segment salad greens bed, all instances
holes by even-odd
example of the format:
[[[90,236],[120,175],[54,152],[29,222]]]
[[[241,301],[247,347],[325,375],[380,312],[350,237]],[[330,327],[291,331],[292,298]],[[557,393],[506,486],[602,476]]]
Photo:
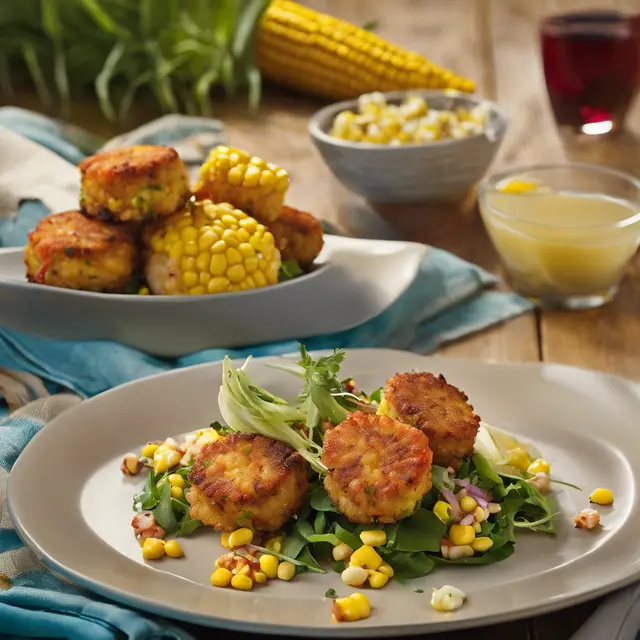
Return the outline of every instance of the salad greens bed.
[[[340,381],[338,375],[346,352],[338,350],[314,360],[300,344],[300,360],[296,363],[272,366],[300,377],[303,389],[292,404],[260,387],[246,372],[250,358],[237,370],[227,357],[223,365],[223,378],[219,396],[219,406],[227,426],[215,422],[211,426],[223,435],[232,431],[258,434],[285,442],[300,453],[310,464],[313,481],[308,502],[286,528],[281,552],[253,547],[294,563],[299,571],[326,572],[320,562],[330,561],[334,572],[345,570],[345,562],[333,560],[331,551],[336,544],[345,543],[355,550],[363,545],[358,534],[364,530],[385,529],[387,543],[376,551],[393,567],[396,580],[401,581],[421,577],[429,573],[438,565],[485,565],[503,561],[512,555],[518,533],[524,530],[555,535],[558,505],[552,495],[544,495],[529,481],[533,475],[507,465],[503,441],[517,442],[511,435],[483,423],[476,442],[476,452],[452,475],[451,471],[436,465],[432,466],[432,487],[411,516],[391,525],[353,524],[336,509],[322,486],[322,476],[327,471],[321,460],[323,432],[320,425],[327,420],[337,425],[358,408],[375,411],[380,402],[382,389],[377,389],[370,396],[356,392],[352,380]],[[471,486],[491,497],[491,501],[500,505],[500,510],[481,523],[478,535],[489,537],[494,544],[487,552],[455,560],[446,559],[441,552],[441,543],[451,523],[440,520],[433,511],[434,504],[462,488]],[[159,475],[150,470],[143,491],[134,497],[134,511],[152,510],[157,523],[169,534],[184,536],[192,534],[202,523],[190,517],[187,499],[172,497],[168,477],[172,473],[180,474],[185,482],[185,494],[190,485],[188,477],[193,461],[188,465],[173,468]],[[251,513],[246,511],[246,520],[237,524],[244,527],[251,520]]]

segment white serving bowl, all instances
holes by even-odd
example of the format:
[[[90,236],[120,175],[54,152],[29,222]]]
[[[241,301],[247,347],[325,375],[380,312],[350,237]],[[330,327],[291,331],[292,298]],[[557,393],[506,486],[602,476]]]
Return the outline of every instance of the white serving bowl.
[[[421,202],[457,198],[483,177],[497,152],[508,126],[508,118],[497,104],[472,95],[455,91],[414,90],[384,93],[388,104],[396,104],[409,95],[422,96],[432,108],[450,110],[459,107],[470,109],[483,103],[490,110],[484,133],[463,138],[394,146],[382,144],[351,142],[333,137],[328,133],[335,115],[344,110],[357,111],[357,100],[344,101],[332,104],[316,112],[310,120],[308,129],[312,139],[330,170],[348,189],[374,202],[389,203]]]

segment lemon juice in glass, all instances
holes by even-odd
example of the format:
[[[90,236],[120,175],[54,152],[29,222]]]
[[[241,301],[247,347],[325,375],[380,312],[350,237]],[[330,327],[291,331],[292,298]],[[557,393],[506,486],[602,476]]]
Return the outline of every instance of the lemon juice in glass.
[[[560,164],[520,168],[493,176],[481,183],[479,195],[480,210],[487,231],[503,265],[507,280],[514,290],[546,307],[577,309],[597,307],[609,301],[615,294],[627,266],[635,254],[640,243],[640,181],[625,173],[598,165],[582,164]]]

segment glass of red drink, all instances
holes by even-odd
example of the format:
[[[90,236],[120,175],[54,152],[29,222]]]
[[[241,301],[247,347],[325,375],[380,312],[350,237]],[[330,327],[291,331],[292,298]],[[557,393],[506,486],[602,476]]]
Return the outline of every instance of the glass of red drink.
[[[543,65],[549,98],[557,123],[562,127],[568,127],[577,132],[592,135],[605,134],[615,130],[621,126],[638,89],[640,77],[640,24],[638,17],[614,10],[584,10],[547,16],[542,21],[540,31]]]

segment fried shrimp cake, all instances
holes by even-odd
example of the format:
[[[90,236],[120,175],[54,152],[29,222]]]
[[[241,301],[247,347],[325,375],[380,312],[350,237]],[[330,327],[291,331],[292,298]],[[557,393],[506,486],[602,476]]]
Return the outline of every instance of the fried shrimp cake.
[[[183,205],[190,195],[189,181],[186,167],[173,148],[156,145],[140,145],[126,148],[120,148],[98,153],[82,161],[79,166],[81,174],[81,209],[87,215],[111,221],[143,221],[171,214]]]
[[[121,292],[130,279],[137,260],[135,244],[130,230],[122,226],[114,226],[99,220],[87,218],[78,211],[69,211],[44,217],[28,236],[28,244],[25,250],[25,261],[27,268],[27,278],[30,282],[71,289],[99,292]]]
[[[247,526],[259,531],[274,531],[279,529],[303,506],[309,491],[307,464],[301,456],[284,443],[258,435],[232,433],[214,443],[206,444],[196,458],[188,479],[192,485],[186,497],[191,506],[190,516],[219,531],[231,531],[241,526]]]
[[[447,382],[443,375],[437,376],[430,373],[407,373],[397,374],[388,380],[384,392],[384,398],[381,404],[380,412],[418,428],[428,436],[435,464],[446,467],[458,468],[463,460],[473,454],[474,444],[480,421],[466,395],[460,390]]]
[[[432,454],[427,437],[419,430],[388,417],[357,411],[349,416],[346,420],[326,432],[323,447],[322,462],[329,468],[323,485],[334,505],[352,522],[363,523],[392,523],[411,515],[422,498],[431,488],[431,470]]]
[[[306,268],[310,266],[322,250],[324,244],[322,224],[311,214],[283,205],[282,213],[276,221],[270,223],[264,222],[275,237],[276,245],[279,249],[283,260],[295,259],[302,268]]]

